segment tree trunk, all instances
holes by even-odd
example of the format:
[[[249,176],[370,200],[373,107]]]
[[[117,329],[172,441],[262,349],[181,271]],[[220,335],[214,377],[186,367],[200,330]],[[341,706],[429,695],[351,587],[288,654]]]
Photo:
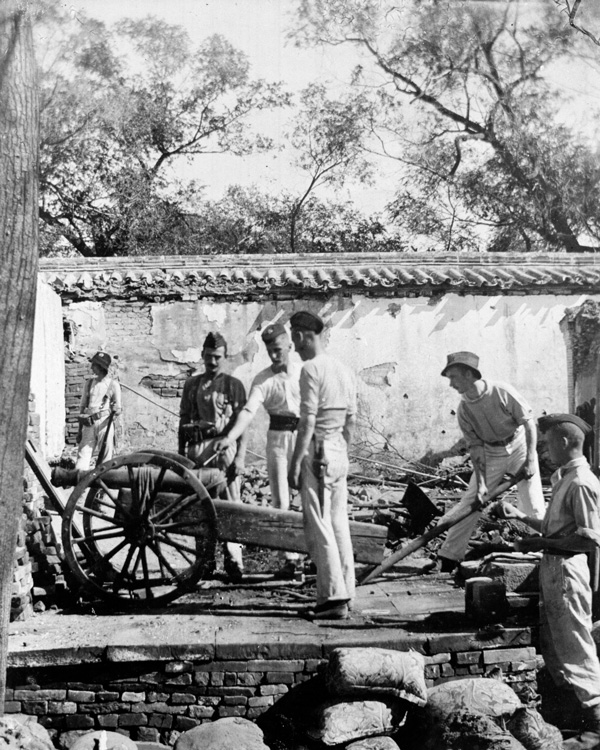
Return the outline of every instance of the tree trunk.
[[[0,562],[0,713],[3,712],[6,679],[7,653],[14,557],[18,524],[22,513],[23,473],[27,423],[37,268],[38,95],[30,20],[24,0],[0,0],[0,343],[0,381],[3,395],[0,425]]]

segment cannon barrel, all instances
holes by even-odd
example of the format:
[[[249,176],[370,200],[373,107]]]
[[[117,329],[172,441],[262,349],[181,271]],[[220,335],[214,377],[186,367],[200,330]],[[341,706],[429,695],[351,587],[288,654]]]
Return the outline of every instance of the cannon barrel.
[[[54,486],[63,488],[74,487],[82,481],[91,472],[74,469],[70,470],[57,467],[52,470],[51,481]],[[208,490],[215,490],[215,494],[225,487],[226,482],[224,473],[220,469],[208,468],[190,470]],[[110,469],[102,473],[101,483],[111,489],[119,489],[129,487],[131,483],[131,477],[127,467],[119,467],[114,469]],[[161,490],[169,492],[182,492],[189,487],[184,478],[174,471],[168,470],[164,473],[161,483]],[[157,479],[161,471],[159,467],[151,466],[147,468],[153,479]],[[89,487],[101,487],[100,482],[93,481]]]

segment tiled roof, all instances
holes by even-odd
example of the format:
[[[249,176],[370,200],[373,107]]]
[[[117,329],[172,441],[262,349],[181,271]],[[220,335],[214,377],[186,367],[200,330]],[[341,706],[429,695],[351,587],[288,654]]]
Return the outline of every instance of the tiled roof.
[[[427,295],[448,291],[477,294],[600,292],[600,253],[570,254],[409,254],[392,254],[172,256],[58,259],[40,259],[40,276],[62,297],[70,299],[98,299],[107,297],[161,299],[192,299],[210,296],[234,297],[289,296],[309,296],[343,290],[372,294]]]

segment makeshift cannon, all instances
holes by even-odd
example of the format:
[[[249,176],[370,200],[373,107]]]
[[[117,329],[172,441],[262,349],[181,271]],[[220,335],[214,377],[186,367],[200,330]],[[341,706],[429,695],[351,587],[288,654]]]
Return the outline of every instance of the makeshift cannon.
[[[160,606],[194,589],[197,581],[213,572],[217,541],[229,541],[288,551],[307,552],[303,529],[302,514],[223,500],[226,484],[225,474],[217,469],[196,469],[192,462],[180,455],[151,449],[144,450],[105,462],[89,472],[54,469],[51,483],[56,487],[75,487],[62,513],[62,542],[68,566],[86,590],[108,601],[127,606]],[[367,523],[351,522],[350,526],[356,561],[377,564],[382,562],[388,527]]]

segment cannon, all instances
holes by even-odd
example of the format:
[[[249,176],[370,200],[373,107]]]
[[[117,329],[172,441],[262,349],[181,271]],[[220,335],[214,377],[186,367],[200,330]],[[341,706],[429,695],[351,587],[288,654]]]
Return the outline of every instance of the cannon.
[[[226,498],[227,479],[219,469],[196,468],[190,460],[178,454],[149,449],[114,458],[87,472],[53,469],[51,482],[54,487],[75,487],[62,511],[62,540],[67,564],[85,590],[120,607],[161,606],[194,589],[199,581],[213,573],[217,541],[228,541],[290,551],[307,552],[301,513],[232,502]],[[350,522],[356,561],[373,565],[382,562],[388,527],[368,523]]]

